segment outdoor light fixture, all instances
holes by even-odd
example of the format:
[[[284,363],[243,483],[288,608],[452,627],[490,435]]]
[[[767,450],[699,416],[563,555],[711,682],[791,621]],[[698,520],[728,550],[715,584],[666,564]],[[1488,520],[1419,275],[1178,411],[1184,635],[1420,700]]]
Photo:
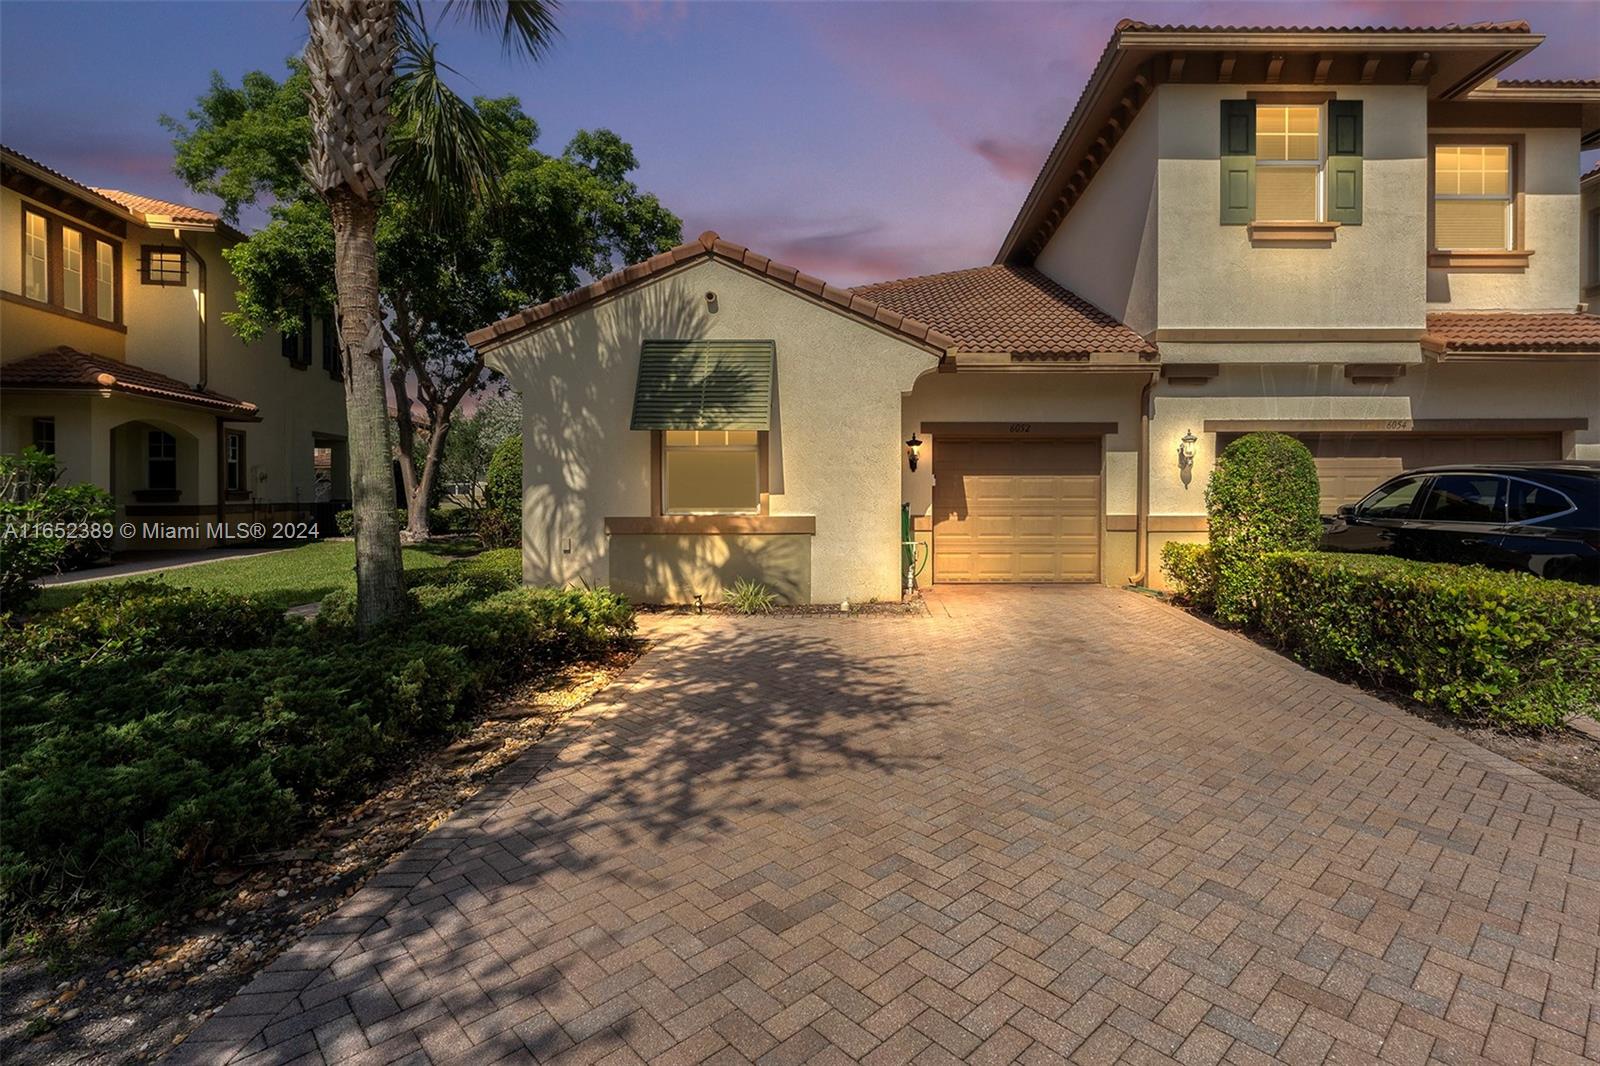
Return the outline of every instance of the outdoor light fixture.
[[[1191,430],[1187,430],[1182,438],[1178,450],[1178,456],[1180,468],[1185,469],[1192,464],[1195,453],[1195,446],[1198,440]]]
[[[905,442],[907,450],[909,469],[914,472],[918,468],[919,452],[923,442],[918,438],[915,433]]]

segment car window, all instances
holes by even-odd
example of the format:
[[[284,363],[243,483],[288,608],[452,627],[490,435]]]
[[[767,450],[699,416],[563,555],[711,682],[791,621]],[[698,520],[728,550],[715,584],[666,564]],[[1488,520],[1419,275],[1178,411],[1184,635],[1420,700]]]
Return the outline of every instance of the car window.
[[[1357,506],[1357,514],[1367,518],[1398,518],[1409,517],[1412,512],[1414,503],[1426,479],[1418,477],[1398,480],[1380,487]]]
[[[1428,521],[1461,522],[1504,522],[1506,483],[1504,478],[1491,475],[1440,475],[1435,478],[1424,506],[1421,517]]]
[[[1571,510],[1574,506],[1565,494],[1545,486],[1526,481],[1512,479],[1509,486],[1509,513],[1512,521],[1526,522]]]

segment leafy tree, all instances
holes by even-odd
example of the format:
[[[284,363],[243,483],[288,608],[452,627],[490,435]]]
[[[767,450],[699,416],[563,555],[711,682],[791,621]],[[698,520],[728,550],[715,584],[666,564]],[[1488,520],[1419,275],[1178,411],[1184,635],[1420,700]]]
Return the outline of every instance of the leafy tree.
[[[448,485],[465,486],[466,491],[451,494],[460,505],[475,512],[483,506],[483,488],[488,472],[490,461],[499,445],[519,429],[521,418],[521,400],[509,390],[486,393],[470,416],[457,411],[454,415],[440,463],[439,479]]]
[[[631,147],[610,130],[579,131],[559,156],[537,150],[538,126],[513,97],[473,101],[493,163],[491,183],[450,225],[439,226],[415,177],[400,169],[379,208],[375,247],[379,269],[383,340],[390,356],[385,372],[396,413],[397,454],[408,494],[407,535],[427,537],[427,506],[462,420],[453,417],[465,398],[494,384],[479,355],[463,342],[465,333],[527,304],[549,299],[622,262],[643,259],[681,240],[681,222],[629,179],[638,164]],[[269,330],[297,331],[304,307],[319,310],[333,305],[335,264],[332,222],[318,195],[292,179],[297,161],[272,154],[297,142],[267,127],[292,122],[287,102],[305,95],[304,65],[293,61],[282,83],[255,71],[234,88],[217,78],[184,123],[167,120],[176,137],[178,171],[194,189],[220,196],[230,218],[247,204],[271,201],[269,225],[225,254],[244,287],[229,325],[245,337]]]

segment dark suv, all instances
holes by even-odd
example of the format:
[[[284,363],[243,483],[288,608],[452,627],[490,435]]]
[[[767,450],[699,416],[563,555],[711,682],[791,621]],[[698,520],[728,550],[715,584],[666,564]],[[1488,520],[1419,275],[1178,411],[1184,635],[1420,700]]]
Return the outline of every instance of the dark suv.
[[[1600,585],[1600,461],[1560,461],[1540,463],[1497,463],[1432,467],[1406,472],[1387,481],[1357,504],[1341,506],[1323,531],[1323,550],[1390,554],[1423,561],[1475,564]]]

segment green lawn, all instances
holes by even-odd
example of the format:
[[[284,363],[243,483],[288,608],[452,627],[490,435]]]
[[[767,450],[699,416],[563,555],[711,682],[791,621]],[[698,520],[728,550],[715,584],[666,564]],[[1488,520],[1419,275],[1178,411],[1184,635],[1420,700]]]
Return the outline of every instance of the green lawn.
[[[284,608],[320,600],[334,589],[354,586],[354,544],[350,541],[327,541],[266,554],[107,579],[108,582],[158,578],[177,586],[258,595]],[[403,548],[403,557],[406,570],[430,569],[448,564],[451,560],[478,551],[477,544],[447,541]],[[90,584],[43,588],[38,608],[51,611],[78,600]]]

